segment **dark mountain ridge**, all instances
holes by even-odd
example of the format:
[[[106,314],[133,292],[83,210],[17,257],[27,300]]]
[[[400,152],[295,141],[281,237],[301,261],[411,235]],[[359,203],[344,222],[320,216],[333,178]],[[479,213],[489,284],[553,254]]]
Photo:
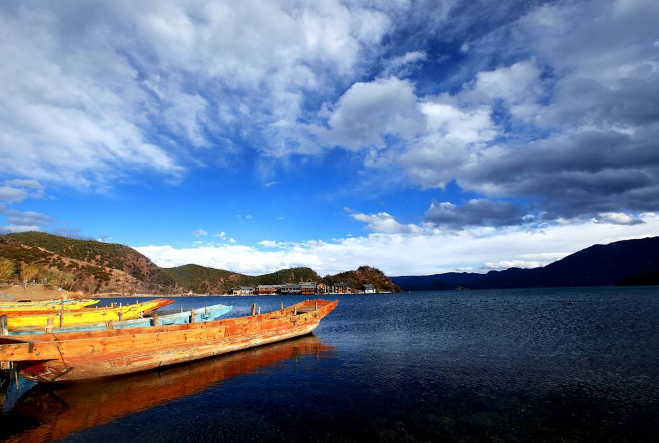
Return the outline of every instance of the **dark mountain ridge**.
[[[501,271],[491,271],[486,274],[472,273],[448,273],[423,276],[407,276],[391,277],[392,281],[404,290],[452,290],[458,287],[476,289],[588,286],[601,286],[647,284],[659,284],[659,237],[649,237],[644,239],[626,240],[603,245],[594,245],[543,267],[528,269],[512,268]]]

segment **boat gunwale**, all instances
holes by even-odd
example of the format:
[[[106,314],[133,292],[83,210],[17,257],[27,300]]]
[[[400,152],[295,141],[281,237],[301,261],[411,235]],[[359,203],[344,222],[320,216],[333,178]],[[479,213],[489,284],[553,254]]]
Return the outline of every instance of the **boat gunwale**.
[[[135,335],[177,332],[196,329],[210,329],[235,324],[246,324],[292,317],[296,308],[313,303],[318,303],[318,311],[322,312],[325,307],[338,305],[338,300],[332,301],[319,299],[304,301],[281,310],[277,310],[262,314],[221,319],[196,323],[188,323],[176,325],[150,326],[131,328],[86,331],[56,332],[5,336],[1,338],[17,337],[14,343],[34,343],[69,342],[82,340],[107,339]],[[297,317],[310,314],[316,311],[297,313]]]
[[[50,333],[42,332],[38,330],[16,330],[10,331],[9,336],[30,336],[46,334],[54,334],[75,333],[97,331],[107,331],[107,322],[101,321],[97,323],[88,323],[75,326],[66,327],[62,328],[54,327]],[[141,323],[150,322],[155,318],[151,317],[140,318],[113,322],[113,329],[135,329],[149,327],[154,327],[150,323],[149,325],[137,326]],[[218,317],[225,315],[233,309],[232,305],[217,304],[195,309],[195,316],[199,315],[200,317],[210,314],[215,314],[219,311],[224,311],[220,314],[217,314]],[[165,323],[176,320],[189,318],[193,309],[181,312],[173,312],[169,314],[164,314],[159,316],[159,321]],[[211,320],[194,321],[198,323],[218,320],[220,318],[215,318]],[[163,326],[170,326],[170,324],[160,324]]]

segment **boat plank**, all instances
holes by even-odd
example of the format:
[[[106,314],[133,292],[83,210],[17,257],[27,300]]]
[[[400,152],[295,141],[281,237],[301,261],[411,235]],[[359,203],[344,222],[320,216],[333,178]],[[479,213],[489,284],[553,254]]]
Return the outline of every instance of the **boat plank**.
[[[14,359],[20,352],[22,360],[18,360],[21,372],[28,379],[39,382],[75,381],[131,373],[213,356],[288,339],[309,333],[317,327],[321,319],[335,308],[338,302],[317,301],[299,303],[286,310],[238,318],[191,324],[140,328],[128,330],[94,331],[53,334],[43,334],[28,336],[33,347],[39,345],[50,351],[49,360],[29,359],[24,346],[19,353],[9,355]],[[316,302],[321,308],[317,310],[303,312],[305,307],[315,306]],[[0,360],[5,360],[2,348],[8,345],[0,345]],[[59,355],[53,355],[56,349]]]

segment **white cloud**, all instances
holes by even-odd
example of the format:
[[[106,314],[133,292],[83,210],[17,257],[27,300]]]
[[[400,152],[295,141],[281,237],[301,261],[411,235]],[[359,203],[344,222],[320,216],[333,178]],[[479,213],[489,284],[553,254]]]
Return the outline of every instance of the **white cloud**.
[[[218,237],[223,240],[226,240],[226,233],[223,231],[219,233],[214,235],[216,237]]]
[[[0,232],[5,233],[19,232],[36,231],[41,231],[45,227],[49,226],[53,223],[54,219],[47,215],[32,211],[22,211],[10,209],[3,212],[3,215],[6,216],[8,225],[0,226]]]
[[[265,184],[264,185],[265,188],[269,188],[273,186],[277,185],[280,183],[277,181],[272,181]]]
[[[0,226],[0,233],[6,234],[9,233],[27,232],[32,231],[42,231],[41,227],[37,225],[18,225],[8,224],[10,225]]]
[[[380,233],[396,233],[409,232],[419,229],[413,225],[404,225],[395,220],[395,218],[386,212],[381,212],[376,214],[365,214],[361,213],[349,214],[353,219],[362,222],[367,223],[367,227],[370,231]]]
[[[0,200],[11,203],[23,201],[28,196],[28,192],[26,190],[5,186],[0,186]]]
[[[287,140],[299,138],[289,132],[304,112],[302,106],[306,95],[331,92],[336,82],[344,84],[359,75],[364,52],[375,50],[392,25],[389,11],[405,9],[405,5],[381,5],[377,7],[331,0],[320,2],[197,1],[173,0],[138,2],[121,0],[88,4],[75,1],[57,5],[47,2],[22,2],[20,7],[0,6],[0,58],[6,61],[1,69],[0,114],[0,172],[80,187],[104,187],[131,176],[134,171],[154,171],[175,179],[204,160],[226,157],[240,149],[233,139],[236,133],[260,142],[244,144],[271,155],[296,149]]]
[[[636,224],[643,223],[643,220],[638,217],[629,214],[618,212],[611,212],[607,213],[599,213],[598,220],[602,222],[607,223],[623,225],[632,225]]]
[[[203,236],[207,236],[208,234],[206,231],[200,228],[201,229],[196,230],[191,233],[192,236],[196,237]]]
[[[504,270],[515,267],[516,268],[535,268],[543,266],[548,263],[536,261],[510,260],[504,260],[497,262],[489,262],[485,263],[485,267],[489,269],[496,270]]]
[[[259,274],[296,266],[309,266],[322,275],[355,268],[366,263],[381,269],[388,275],[423,275],[458,270],[467,268],[485,270],[487,266],[503,262],[545,264],[594,244],[657,235],[659,231],[659,214],[647,213],[639,216],[645,223],[629,226],[591,221],[560,224],[548,224],[541,229],[529,230],[525,226],[496,229],[471,229],[454,232],[447,232],[430,228],[408,233],[373,233],[367,236],[338,239],[329,243],[322,242],[291,244],[276,250],[263,251],[250,246],[227,246],[176,249],[171,246],[148,246],[135,248],[161,266],[175,266],[192,263],[251,274]]]
[[[424,51],[412,51],[404,54],[404,55],[396,57],[385,62],[385,67],[383,71],[383,77],[395,76],[399,78],[406,75],[410,71],[412,70],[414,65],[416,65],[420,62],[427,60],[428,56]]]
[[[371,147],[385,148],[384,135],[393,135],[409,139],[422,129],[422,119],[417,107],[417,99],[414,93],[413,86],[410,82],[393,77],[366,83],[361,82],[353,84],[340,98],[335,106],[327,111],[329,115],[327,120],[328,128],[313,125],[309,126],[309,130],[316,135],[322,144],[329,147],[339,146],[347,149],[356,150]]]
[[[20,202],[28,198],[41,198],[44,193],[44,187],[37,180],[26,180],[15,179],[6,182],[4,186],[0,186],[0,201],[3,201],[7,203],[15,203]]]
[[[264,240],[257,243],[260,245],[269,248],[274,248],[278,246],[277,242],[270,240]]]

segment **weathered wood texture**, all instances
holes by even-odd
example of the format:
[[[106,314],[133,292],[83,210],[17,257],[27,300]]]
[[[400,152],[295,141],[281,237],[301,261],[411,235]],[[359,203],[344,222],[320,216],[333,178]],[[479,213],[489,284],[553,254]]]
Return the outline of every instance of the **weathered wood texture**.
[[[304,335],[314,331],[321,319],[335,308],[339,301],[314,300],[302,302],[287,309],[264,314],[202,323],[141,328],[133,329],[28,335],[18,338],[0,337],[0,361],[15,361],[24,377],[35,382],[64,382],[99,378],[131,373],[222,354]]]

